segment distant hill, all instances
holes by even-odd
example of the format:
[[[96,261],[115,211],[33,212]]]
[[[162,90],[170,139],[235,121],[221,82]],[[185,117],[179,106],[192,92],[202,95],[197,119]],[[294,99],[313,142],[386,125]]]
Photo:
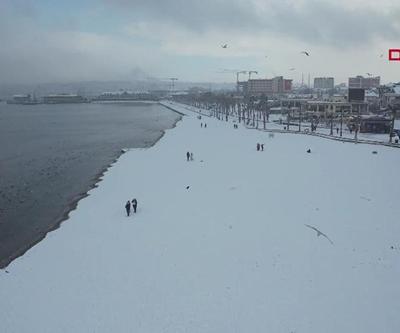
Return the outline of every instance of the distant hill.
[[[80,82],[58,83],[24,84],[4,84],[0,85],[0,99],[6,99],[16,94],[31,94],[38,97],[50,94],[68,93],[73,94],[77,94],[90,97],[99,95],[103,92],[124,90],[135,91],[162,90],[170,90],[170,83],[168,80],[146,79],[141,80],[131,81],[86,81]],[[221,83],[199,82],[189,82],[177,81],[175,84],[175,90],[186,90],[193,87],[199,87],[208,90],[231,90],[235,88],[235,83]]]

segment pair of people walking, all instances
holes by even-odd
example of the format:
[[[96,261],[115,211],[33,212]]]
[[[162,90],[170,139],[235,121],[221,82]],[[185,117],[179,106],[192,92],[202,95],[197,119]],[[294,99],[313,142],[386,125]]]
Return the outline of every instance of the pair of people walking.
[[[257,151],[261,151],[259,150],[264,151],[264,144],[257,143],[257,147],[256,145],[257,149]]]
[[[193,161],[194,160],[193,155],[193,153],[192,152],[188,152],[186,153],[187,161]]]
[[[131,209],[131,205],[133,209],[133,213],[136,213],[137,209],[137,201],[135,197],[131,202],[128,200],[125,206],[126,212],[128,217],[129,216],[130,216]]]

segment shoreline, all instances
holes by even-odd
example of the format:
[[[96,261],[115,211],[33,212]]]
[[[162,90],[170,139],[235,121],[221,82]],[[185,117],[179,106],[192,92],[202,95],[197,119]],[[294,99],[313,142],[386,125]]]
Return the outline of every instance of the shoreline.
[[[17,250],[11,255],[6,258],[0,260],[0,270],[4,270],[16,259],[25,255],[28,251],[46,238],[48,234],[60,228],[63,222],[67,221],[71,212],[76,210],[79,202],[90,195],[89,192],[98,187],[104,176],[119,159],[123,155],[128,151],[132,149],[138,149],[136,148],[121,148],[120,151],[114,159],[108,164],[103,167],[93,178],[89,180],[90,184],[84,191],[72,196],[61,213],[55,218],[54,223],[50,225],[46,231],[38,235],[28,244]],[[181,117],[175,122],[171,128],[164,129],[160,135],[152,144],[145,147],[144,149],[149,149],[156,145],[162,138],[165,134],[166,130],[175,128],[178,122],[182,120],[183,113],[168,107],[160,102],[158,104],[168,109],[181,115]]]
[[[102,181],[102,178],[105,174],[118,160],[125,152],[121,150],[120,154],[110,163],[101,170],[94,178],[90,180],[91,183],[84,193],[82,192],[73,196],[66,206],[62,212],[55,220],[53,225],[49,226],[45,233],[40,235],[31,243],[18,250],[11,256],[7,258],[0,261],[0,269],[4,269],[8,267],[14,260],[22,256],[33,247],[45,239],[48,234],[49,233],[56,230],[60,228],[61,224],[65,221],[69,219],[69,214],[76,209],[80,200],[90,195],[88,192],[95,188],[97,188],[99,183]]]
[[[187,115],[151,149],[133,149],[119,158],[102,178],[100,185],[83,200],[60,231],[52,233],[25,256],[15,261],[2,275],[2,318],[4,330],[22,332],[41,331],[107,332],[111,330],[140,332],[221,331],[295,331],[320,332],[354,331],[375,332],[383,326],[394,332],[399,323],[396,313],[399,298],[386,296],[399,294],[400,289],[396,281],[399,251],[396,200],[400,190],[390,185],[398,157],[395,151],[385,148],[374,156],[366,146],[345,145],[300,135],[297,141],[280,133],[269,139],[267,133],[232,128],[231,124],[207,118],[207,128],[202,127],[195,113],[177,105],[171,106]],[[139,199],[138,213],[128,218],[122,204],[134,197]],[[257,152],[256,142],[266,142],[266,151]],[[187,150],[194,152],[195,159],[189,162],[184,156]],[[334,317],[326,316],[326,308],[332,309]],[[327,237],[319,237],[312,228],[319,230]],[[365,313],[374,313],[370,320],[365,321]],[[348,294],[354,295],[353,302],[348,302]],[[304,150],[312,145],[311,155]]]

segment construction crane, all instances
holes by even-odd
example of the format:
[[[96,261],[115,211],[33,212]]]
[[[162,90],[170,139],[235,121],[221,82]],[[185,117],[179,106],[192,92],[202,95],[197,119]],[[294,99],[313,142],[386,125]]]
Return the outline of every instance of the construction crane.
[[[167,78],[164,80],[170,80],[171,82],[171,93],[175,92],[174,91],[175,85],[175,81],[179,80],[177,79],[179,78],[172,77],[171,78]]]
[[[245,74],[248,72],[246,71],[237,71],[236,74],[236,78],[237,78],[236,82],[239,83],[239,75],[241,74]]]
[[[249,81],[251,79],[251,75],[252,73],[257,74],[258,74],[258,71],[248,71],[249,76],[248,79]]]
[[[239,79],[239,75],[242,74],[246,74],[247,72],[247,71],[236,69],[223,69],[217,72],[223,74],[228,73],[232,73],[236,74],[236,77],[237,91],[239,91],[239,84],[240,86]]]
[[[239,82],[239,75],[241,74],[245,74],[248,72],[246,71],[240,71],[236,72],[237,83],[236,87],[237,91],[238,94],[240,90],[240,86],[241,84]]]

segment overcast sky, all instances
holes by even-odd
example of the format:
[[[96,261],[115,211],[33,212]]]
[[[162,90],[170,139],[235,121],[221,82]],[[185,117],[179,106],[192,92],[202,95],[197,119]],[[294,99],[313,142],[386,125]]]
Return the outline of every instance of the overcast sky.
[[[260,78],[280,75],[300,81],[302,72],[306,76],[334,76],[337,83],[347,81],[347,76],[372,74],[381,75],[383,82],[400,81],[400,62],[388,62],[388,48],[400,48],[400,0],[394,0],[246,0],[64,0],[0,0],[0,83],[31,83],[91,80],[131,80],[141,76],[161,78],[174,76],[183,81],[211,81],[222,82],[235,81],[232,73],[220,73],[224,69],[258,70]],[[300,54],[304,50],[308,50],[310,57]],[[220,48],[227,42],[228,48]]]

